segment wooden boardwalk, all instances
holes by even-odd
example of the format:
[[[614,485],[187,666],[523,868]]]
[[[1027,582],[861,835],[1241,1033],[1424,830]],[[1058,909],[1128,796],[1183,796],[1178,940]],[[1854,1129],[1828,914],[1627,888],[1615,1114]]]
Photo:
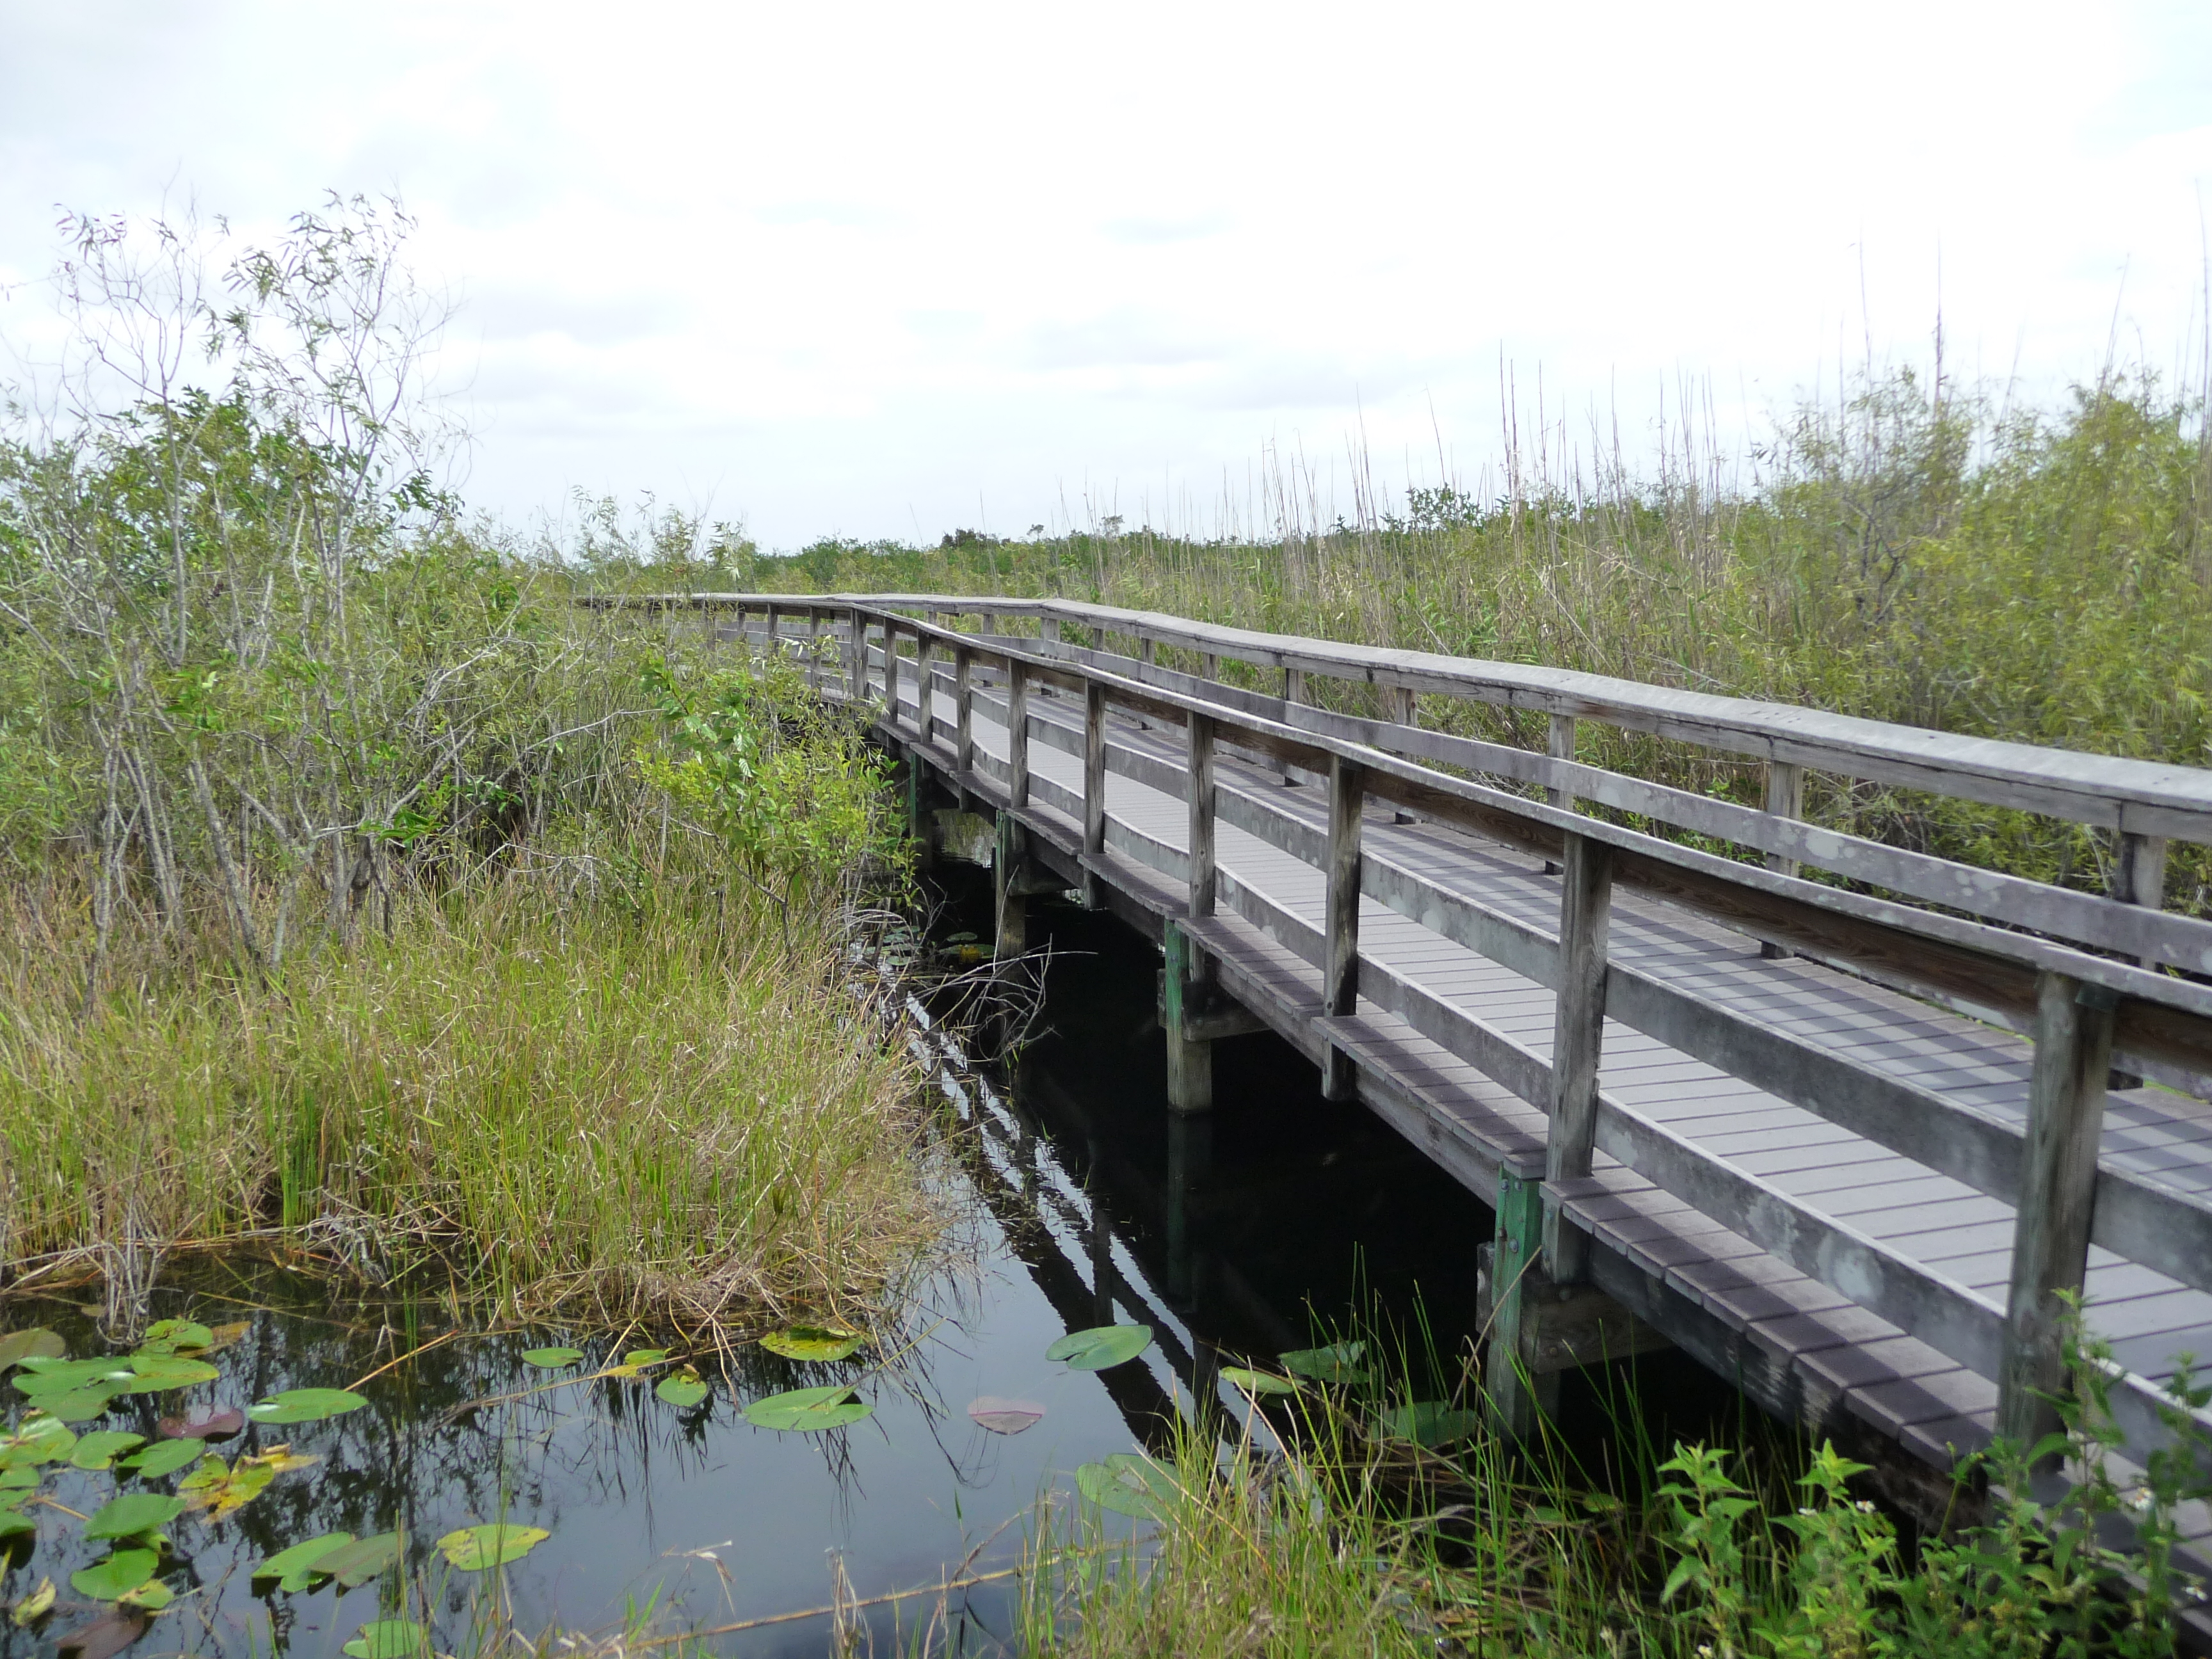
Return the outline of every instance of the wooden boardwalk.
[[[1374,652],[1054,601],[705,596],[757,643],[811,639],[824,695],[867,701],[915,781],[998,817],[1003,942],[1018,947],[1023,891],[1073,888],[1163,942],[1170,1062],[1187,1109],[1208,1103],[1206,1041],[1258,1021],[1315,1060],[1331,1093],[1364,1101],[1498,1211],[1486,1267],[1496,1287],[1488,1379],[1503,1410],[1539,1412],[1559,1370],[1665,1338],[1790,1419],[1891,1443],[1934,1472],[1998,1432],[2027,1435],[2050,1422],[2059,1292],[2079,1291],[2111,1352],[2113,1407],[2134,1459],[2170,1439],[2160,1389],[2184,1356],[2212,1356],[2212,927],[2159,908],[2166,840],[2212,841],[2212,775],[1954,738],[1542,671]],[[2099,829],[2113,851],[2109,894],[2069,893],[1820,831],[1797,817],[1807,768],[2044,812]],[[1577,715],[1764,759],[1770,781],[1765,812],[1681,795],[1573,761]],[[1537,756],[1425,730],[1416,697],[1470,696],[1549,714],[1551,753]],[[1321,674],[1356,684],[1374,714],[1323,711],[1307,693]],[[1221,684],[1224,657],[1283,673],[1280,696]],[[932,623],[992,607],[971,629]]]

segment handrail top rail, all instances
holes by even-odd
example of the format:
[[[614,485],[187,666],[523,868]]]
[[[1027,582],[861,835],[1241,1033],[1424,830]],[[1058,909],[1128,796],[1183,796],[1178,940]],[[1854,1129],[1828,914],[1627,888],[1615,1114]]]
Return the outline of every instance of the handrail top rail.
[[[1787,704],[1681,690],[1577,671],[1338,642],[1208,623],[1172,615],[1051,598],[957,594],[699,592],[578,597],[592,608],[701,608],[743,605],[826,605],[888,612],[921,611],[1049,617],[1127,633],[1255,664],[1578,717],[1735,753],[2033,812],[2124,833],[2212,843],[2212,769],[1940,732]]]

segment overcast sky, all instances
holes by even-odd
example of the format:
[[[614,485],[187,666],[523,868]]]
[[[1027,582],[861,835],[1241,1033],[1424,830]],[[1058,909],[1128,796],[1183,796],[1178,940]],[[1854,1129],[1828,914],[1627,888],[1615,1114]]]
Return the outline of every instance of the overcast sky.
[[[143,211],[191,198],[248,227],[272,227],[328,190],[399,192],[422,221],[415,264],[464,301],[441,365],[475,431],[466,494],[520,524],[581,487],[741,518],[770,546],[831,534],[925,539],[971,524],[1002,533],[1115,513],[1202,532],[1239,527],[1260,456],[1303,453],[1348,512],[1346,454],[1361,434],[1384,488],[1449,476],[1479,489],[1500,453],[1500,366],[1583,443],[1594,418],[1640,453],[1678,386],[1697,386],[1733,446],[1767,410],[1837,380],[1838,359],[1923,357],[1941,301],[1953,365],[2051,394],[2102,361],[2118,325],[2124,354],[2172,367],[2200,358],[2212,163],[2212,3],[1498,3],[991,5],[318,4],[0,1],[0,331],[21,337],[46,303],[57,208]]]

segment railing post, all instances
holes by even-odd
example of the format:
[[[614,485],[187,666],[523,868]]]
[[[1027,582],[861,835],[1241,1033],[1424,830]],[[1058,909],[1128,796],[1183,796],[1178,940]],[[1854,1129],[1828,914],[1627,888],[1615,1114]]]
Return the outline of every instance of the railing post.
[[[1038,637],[1042,641],[1048,641],[1056,644],[1060,641],[1060,621],[1056,617],[1040,616]]]
[[[1801,819],[1803,811],[1804,769],[1800,763],[1770,760],[1766,768],[1765,811],[1771,815],[1789,819]],[[1766,854],[1764,863],[1769,871],[1789,876],[1797,875],[1799,862],[1784,854]],[[1761,941],[1760,956],[1768,960],[1784,959],[1793,954],[1788,948],[1768,941]]]
[[[1206,1003],[1210,974],[1206,954],[1185,927],[1170,918],[1164,928],[1163,1023],[1166,1038],[1169,1100],[1171,1109],[1186,1113],[1210,1109],[1212,1104],[1212,1042],[1187,1036],[1187,1019]],[[1212,717],[1194,711],[1187,719],[1188,919],[1194,922],[1211,918],[1216,912],[1218,892],[1214,812],[1215,728]]]
[[[2051,1400],[2066,1386],[2063,1340],[2068,1313],[2061,1296],[2081,1293],[2085,1279],[2116,996],[2064,975],[2046,970],[2038,975],[2034,1046],[1999,1392],[1996,1431],[2026,1451],[2058,1426],[2059,1416]]]
[[[864,685],[865,656],[861,639],[860,618],[857,609],[848,607],[844,613],[845,628],[839,641],[843,689],[848,705],[857,702],[862,695]]]
[[[1218,892],[1214,815],[1215,724],[1211,716],[1193,712],[1188,717],[1187,759],[1188,878],[1188,915],[1194,920],[1211,918],[1215,913]]]
[[[1549,717],[1547,737],[1547,752],[1551,758],[1572,763],[1576,758],[1576,722],[1573,716],[1554,714]],[[1562,788],[1547,786],[1544,793],[1549,805],[1569,811],[1577,810],[1577,804],[1571,793]],[[1561,866],[1547,860],[1543,869],[1547,875],[1559,873]]]
[[[1571,831],[1564,838],[1553,1063],[1553,1097],[1547,1132],[1546,1172],[1549,1183],[1586,1176],[1592,1171],[1607,968],[1613,849],[1607,844]],[[1554,1194],[1547,1194],[1543,1229],[1544,1260],[1553,1283],[1577,1283],[1586,1275],[1588,1237],[1565,1221]]]
[[[1399,686],[1390,688],[1391,718],[1395,724],[1410,727],[1419,727],[1419,717],[1416,694],[1411,687]]]
[[[1334,1018],[1349,1016],[1356,1011],[1358,981],[1358,926],[1361,885],[1363,769],[1358,763],[1333,754],[1330,763],[1328,834],[1325,906],[1325,953],[1322,992],[1324,1013]],[[1323,1053],[1322,1095],[1331,1101],[1345,1101],[1355,1097],[1356,1069],[1350,1055],[1332,1043]]]
[[[1091,629],[1091,650],[1103,653],[1105,642],[1105,630],[1103,625],[1094,625]]]
[[[1106,763],[1105,697],[1103,686],[1094,681],[1085,683],[1084,772],[1084,851],[1087,858],[1103,854],[1105,846],[1106,794]],[[1086,908],[1097,908],[1102,898],[1100,878],[1094,870],[1085,867],[1082,890]]]
[[[956,775],[964,794],[974,763],[973,717],[973,654],[964,645],[955,648],[955,700],[956,703],[955,759]]]
[[[1220,677],[1220,660],[1218,653],[1207,653],[1203,655],[1203,678],[1211,681],[1218,681]]]
[[[981,631],[983,636],[988,637],[996,636],[998,630],[996,613],[987,611],[979,613]]]
[[[895,621],[887,615],[884,623],[885,722],[895,731],[900,721],[896,641],[897,632]]]
[[[806,608],[808,624],[806,657],[806,683],[810,690],[818,691],[820,685],[819,647],[821,614],[819,607],[811,604]]]
[[[932,643],[921,625],[915,629],[917,649],[916,665],[917,697],[916,728],[919,742],[925,746],[934,744],[936,729],[933,681],[932,676]]]
[[[2108,896],[2123,902],[2158,909],[2163,908],[2168,845],[2166,838],[2148,836],[2135,832],[2121,833],[2108,887]],[[2113,1069],[2107,1079],[2109,1089],[2124,1089],[2141,1086],[2144,1079],[2124,1066]]]
[[[1156,641],[1148,635],[1140,636],[1139,642],[1140,660],[1147,665],[1156,662]]]
[[[1030,777],[1027,715],[1028,690],[1026,665],[1016,658],[1009,660],[1007,690],[1007,739],[1009,802],[1017,812],[1028,805]]]

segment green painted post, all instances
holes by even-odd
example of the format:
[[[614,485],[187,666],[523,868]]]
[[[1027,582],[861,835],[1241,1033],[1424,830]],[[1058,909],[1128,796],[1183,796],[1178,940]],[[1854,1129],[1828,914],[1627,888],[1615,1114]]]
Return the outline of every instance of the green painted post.
[[[1166,1042],[1169,1103],[1172,1110],[1183,1113],[1207,1112],[1212,1105],[1212,1043],[1188,1039],[1184,1034],[1186,1016],[1194,1011],[1190,1004],[1202,982],[1204,956],[1181,925],[1170,919],[1164,924],[1163,1024]]]
[[[1557,1410],[1557,1375],[1535,1376],[1529,1368],[1527,1357],[1534,1352],[1534,1322],[1548,1279],[1540,1264],[1544,1216],[1541,1174],[1519,1175],[1508,1165],[1499,1166],[1492,1273],[1492,1313],[1485,1383],[1503,1432],[1516,1441],[1528,1441],[1535,1436],[1540,1419]]]

